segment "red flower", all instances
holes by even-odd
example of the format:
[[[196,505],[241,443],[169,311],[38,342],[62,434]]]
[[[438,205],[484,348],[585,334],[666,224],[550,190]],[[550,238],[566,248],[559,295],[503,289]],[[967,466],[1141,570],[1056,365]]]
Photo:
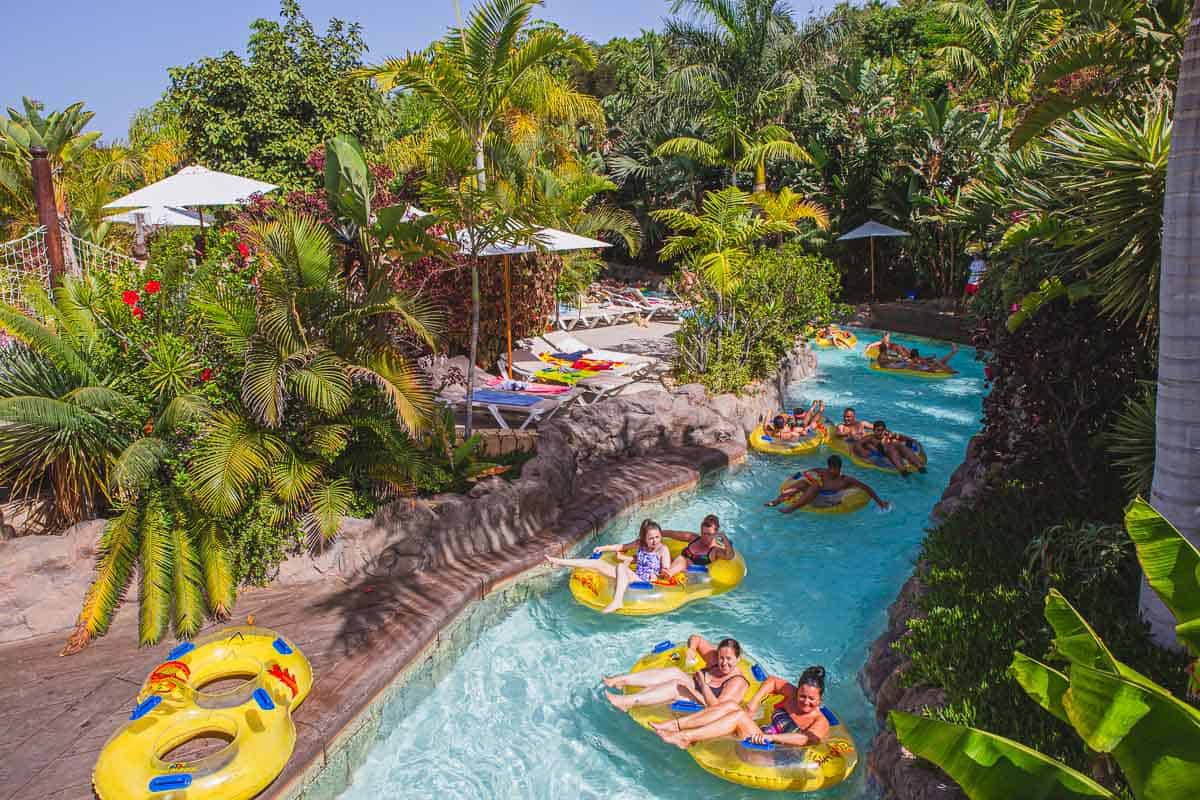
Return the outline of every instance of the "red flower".
[[[144,286],[145,292],[149,295],[157,294],[161,289],[161,284],[155,280],[149,280]]]
[[[993,380],[996,374],[996,370],[994,369],[993,365],[989,364],[985,366],[985,376],[987,380]]]
[[[131,310],[132,316],[135,318],[140,320],[144,317],[144,313],[142,308],[135,305]]]
[[[241,257],[244,259],[248,257],[250,253],[248,246],[243,242],[239,241],[237,245],[237,249]]]
[[[140,296],[138,292],[131,290],[127,290],[122,293],[122,302],[127,305],[133,307],[139,302]]]
[[[202,382],[206,382],[211,379],[212,375],[212,371],[210,368],[206,368],[201,371],[200,379]]]

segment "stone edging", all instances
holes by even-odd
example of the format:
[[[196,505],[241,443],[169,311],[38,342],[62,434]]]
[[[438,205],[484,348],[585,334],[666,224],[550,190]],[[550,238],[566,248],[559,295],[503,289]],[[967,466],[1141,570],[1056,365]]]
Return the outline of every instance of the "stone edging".
[[[546,538],[505,563],[492,565],[491,574],[484,576],[485,586],[481,594],[463,602],[420,648],[404,647],[379,655],[396,664],[389,674],[335,732],[329,734],[318,752],[303,765],[295,758],[266,796],[289,800],[327,800],[344,791],[380,733],[402,709],[396,708],[396,700],[414,681],[430,688],[451,668],[462,651],[511,606],[549,587],[561,575],[539,568],[547,551],[564,556],[584,547],[614,519],[641,506],[695,487],[705,475],[745,460],[744,447],[727,445],[717,448],[664,453],[651,464],[657,480],[637,481],[648,490],[631,497],[628,486],[620,503],[609,506],[601,516],[576,515],[565,530],[557,531],[557,546]],[[609,480],[601,478],[592,489],[604,491]]]
[[[920,615],[919,600],[925,590],[922,577],[926,568],[924,562],[919,562],[888,610],[888,627],[872,644],[867,661],[859,675],[859,682],[875,708],[879,729],[873,741],[867,761],[868,778],[879,787],[883,800],[965,800],[965,793],[943,773],[919,761],[901,745],[887,723],[888,713],[893,710],[915,713],[945,705],[945,693],[940,687],[903,687],[901,678],[911,663],[892,647],[907,634],[909,620]],[[983,485],[984,473],[978,453],[979,437],[970,441],[964,461],[951,476],[946,489],[930,516],[935,525],[963,503],[978,495]]]

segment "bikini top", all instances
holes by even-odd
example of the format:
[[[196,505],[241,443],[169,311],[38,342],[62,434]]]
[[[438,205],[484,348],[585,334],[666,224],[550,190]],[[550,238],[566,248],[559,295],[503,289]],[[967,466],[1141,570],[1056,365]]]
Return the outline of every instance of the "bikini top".
[[[719,697],[726,685],[732,680],[736,678],[745,678],[740,673],[736,672],[725,678],[720,684],[714,687],[709,683],[709,688],[715,697]],[[705,681],[707,684],[707,678],[710,673],[707,668],[703,671],[705,675]]]
[[[692,545],[701,538],[698,536],[689,542],[681,552],[682,556],[689,561],[697,565],[706,566],[711,564],[713,560],[711,556],[712,548],[717,546],[720,536],[714,538],[713,544],[711,545],[709,550],[702,554],[694,554],[692,550]],[[729,545],[729,541],[728,537],[724,537],[724,544],[722,550]]]

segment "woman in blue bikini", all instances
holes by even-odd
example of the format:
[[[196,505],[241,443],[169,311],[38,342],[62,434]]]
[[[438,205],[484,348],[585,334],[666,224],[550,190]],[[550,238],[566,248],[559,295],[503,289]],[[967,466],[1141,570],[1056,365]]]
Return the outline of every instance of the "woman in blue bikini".
[[[795,685],[778,676],[768,676],[744,709],[736,704],[723,702],[691,715],[656,726],[657,732],[665,741],[685,749],[695,742],[727,736],[735,732],[757,744],[773,743],[792,746],[806,746],[820,743],[829,733],[830,725],[821,708],[825,686],[825,669],[819,666],[811,666],[804,670]],[[768,724],[760,728],[755,721],[762,701],[771,694],[782,695],[784,700],[775,706]]]
[[[642,522],[637,539],[629,543],[597,546],[592,553],[616,552],[620,563],[616,565],[597,559],[565,559],[546,556],[546,562],[556,566],[589,570],[599,573],[616,581],[612,602],[603,609],[601,613],[612,613],[622,607],[625,594],[630,583],[636,581],[650,582],[670,575],[665,573],[671,562],[669,550],[662,542],[662,531],[657,522],[647,519]],[[636,551],[632,557],[623,554],[630,550]]]
[[[706,667],[689,674],[677,667],[656,668],[607,678],[602,682],[610,689],[620,689],[626,686],[644,687],[641,692],[629,695],[606,692],[605,696],[612,705],[625,712],[635,707],[671,702],[678,699],[689,700],[709,707],[723,703],[740,704],[750,684],[737,667],[742,652],[739,643],[731,638],[722,639],[716,646],[697,634],[689,637],[685,664],[693,660],[693,654],[700,655]]]

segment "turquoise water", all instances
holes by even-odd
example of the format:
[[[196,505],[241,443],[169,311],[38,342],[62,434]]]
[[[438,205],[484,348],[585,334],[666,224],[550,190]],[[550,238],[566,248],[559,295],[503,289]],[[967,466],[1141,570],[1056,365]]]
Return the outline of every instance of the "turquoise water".
[[[450,672],[396,724],[385,728],[343,797],[347,800],[411,797],[482,798],[766,798],[771,794],[738,786],[708,775],[684,752],[665,744],[610,707],[601,695],[600,676],[624,671],[654,644],[666,638],[681,642],[693,631],[714,639],[732,635],[769,671],[793,680],[807,664],[824,664],[829,674],[826,702],[851,729],[860,747],[860,766],[850,781],[818,795],[823,798],[871,798],[864,776],[865,749],[875,732],[874,712],[855,680],[872,640],[884,629],[886,608],[910,572],[929,514],[979,425],[983,370],[966,349],[951,362],[962,374],[941,382],[887,375],[869,370],[860,349],[878,336],[862,331],[856,352],[819,350],[819,378],[791,387],[795,403],[822,397],[833,414],[852,404],[865,419],[885,418],[891,428],[917,437],[929,451],[929,473],[905,479],[870,470],[848,468],[896,506],[888,513],[873,507],[850,515],[782,514],[762,506],[791,471],[822,463],[829,453],[785,459],[751,455],[746,465],[710,479],[701,488],[643,508],[611,525],[599,542],[630,541],[642,517],[652,517],[668,528],[695,530],[706,513],[716,513],[748,561],[749,575],[735,591],[658,618],[603,617],[574,603],[564,575],[552,590],[518,606],[466,649]],[[947,345],[896,336],[897,341],[944,353]]]

